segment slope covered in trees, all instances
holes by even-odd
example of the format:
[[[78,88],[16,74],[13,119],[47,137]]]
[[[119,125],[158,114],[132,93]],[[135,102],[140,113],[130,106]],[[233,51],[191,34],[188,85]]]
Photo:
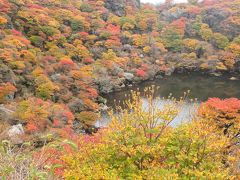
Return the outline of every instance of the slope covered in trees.
[[[82,121],[81,112],[90,113],[99,109],[99,93],[106,93],[122,87],[128,82],[145,80],[153,77],[157,74],[164,73],[169,74],[175,70],[200,70],[208,72],[219,72],[232,71],[239,72],[240,43],[239,30],[239,8],[240,4],[237,0],[221,1],[206,1],[201,2],[191,1],[187,4],[180,4],[174,5],[170,1],[158,7],[147,4],[140,5],[139,1],[122,1],[118,2],[113,0],[85,1],[56,1],[0,0],[0,34],[1,86],[2,90],[1,95],[2,102],[7,98],[16,102],[14,108],[19,108],[18,104],[25,98],[27,103],[34,97],[43,100],[65,105],[75,115],[75,119]],[[55,120],[50,118],[50,125]],[[25,122],[28,117],[20,119]]]
[[[3,141],[0,145],[0,177],[12,179],[103,179],[110,180],[125,179],[192,179],[239,179],[240,175],[239,162],[240,158],[239,137],[240,128],[239,121],[240,100],[234,98],[223,100],[216,98],[212,98],[201,105],[199,109],[190,121],[173,128],[171,124],[178,115],[185,103],[186,93],[184,99],[178,100],[171,98],[167,103],[159,105],[159,101],[154,100],[154,95],[156,88],[155,86],[145,89],[144,94],[145,100],[140,96],[140,92],[132,92],[129,99],[123,102],[127,109],[119,109],[117,114],[110,112],[111,121],[107,128],[103,128],[93,135],[79,135],[68,129],[61,132],[61,138],[55,138],[50,134],[41,139],[47,142],[44,147],[32,150],[31,143],[25,143],[19,149],[14,149],[11,145],[9,141]],[[142,105],[146,103],[150,105],[147,108]]]
[[[153,78],[158,74],[169,75],[175,71],[202,71],[208,73],[222,73],[226,72],[240,74],[240,0],[189,0],[189,3],[179,4],[173,4],[171,0],[159,6],[147,4],[142,4],[137,0],[125,1],[105,0],[0,0],[0,117],[4,131],[13,125],[21,124],[17,131],[20,135],[25,131],[24,138],[13,138],[14,143],[18,144],[28,140],[33,140],[38,145],[42,143],[41,137],[50,132],[56,136],[67,137],[73,131],[77,132],[90,128],[98,117],[98,112],[102,107],[105,100],[99,95],[119,89],[127,84]],[[234,130],[234,137],[238,135],[239,127],[231,126]],[[239,108],[234,117],[239,121]],[[4,132],[0,135],[5,138],[9,133]],[[215,111],[212,112],[215,120]]]

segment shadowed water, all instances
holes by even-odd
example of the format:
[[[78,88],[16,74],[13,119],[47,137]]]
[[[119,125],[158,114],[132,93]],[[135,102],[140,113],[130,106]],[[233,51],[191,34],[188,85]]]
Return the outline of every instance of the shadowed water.
[[[189,99],[197,99],[198,103],[192,104],[194,102],[188,101],[182,105],[181,110],[179,114],[175,119],[172,124],[174,127],[184,121],[191,119],[190,115],[191,116],[200,102],[205,101],[210,97],[227,98],[235,97],[236,98],[240,98],[240,80],[231,81],[228,76],[216,77],[195,73],[193,74],[173,74],[172,76],[166,77],[152,81],[147,81],[132,87],[127,87],[118,92],[110,93],[104,97],[108,100],[107,105],[108,106],[114,109],[116,105],[116,102],[121,105],[123,101],[127,99],[129,94],[131,90],[138,90],[143,93],[145,88],[153,85],[161,87],[155,91],[154,97],[168,97],[170,93],[177,99],[183,96],[184,92],[190,90]],[[103,113],[102,120],[97,122],[96,126],[106,126],[109,120]],[[161,105],[167,101],[162,99],[157,103]]]

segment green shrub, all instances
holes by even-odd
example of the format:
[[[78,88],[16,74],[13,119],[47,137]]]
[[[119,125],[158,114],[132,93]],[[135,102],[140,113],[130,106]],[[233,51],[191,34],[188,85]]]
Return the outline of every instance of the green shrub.
[[[81,3],[80,10],[83,12],[89,12],[89,13],[93,11],[93,9],[90,4],[84,3],[82,5]]]
[[[43,47],[44,39],[39,36],[31,36],[30,39],[31,43],[36,46],[39,47]]]

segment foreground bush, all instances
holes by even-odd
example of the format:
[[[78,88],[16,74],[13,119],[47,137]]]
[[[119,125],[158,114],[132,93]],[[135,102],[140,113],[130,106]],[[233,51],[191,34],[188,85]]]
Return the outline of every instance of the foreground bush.
[[[239,158],[239,145],[236,140],[236,136],[230,136],[231,132],[236,132],[235,129],[229,128],[227,132],[223,131],[224,127],[220,128],[219,123],[222,119],[217,117],[223,117],[228,112],[236,118],[238,117],[238,100],[234,99],[225,100],[213,99],[203,103],[199,110],[199,114],[192,120],[177,127],[172,127],[171,125],[178,114],[184,101],[172,99],[164,103],[158,100],[154,100],[153,96],[154,92],[152,88],[145,90],[145,98],[141,100],[139,92],[133,92],[129,99],[124,102],[125,109],[117,108],[118,114],[110,113],[111,122],[107,128],[103,128],[93,135],[77,135],[69,128],[65,128],[64,131],[60,131],[61,137],[56,139],[50,135],[46,136],[42,147],[35,149],[25,143],[20,147],[12,146],[9,141],[3,141],[0,145],[0,176],[4,179],[92,179],[177,179],[239,179],[240,173],[238,168]],[[232,103],[227,106],[228,101]]]
[[[218,98],[210,98],[207,102],[203,103],[199,110],[199,114],[206,119],[208,119],[214,123],[222,130],[224,134],[236,140],[236,139],[240,134],[240,102],[237,98],[233,98],[222,100]]]
[[[210,98],[207,102],[203,103],[202,104],[199,109],[198,113],[201,117],[205,119],[205,123],[207,123],[210,125],[215,125],[220,132],[229,138],[230,142],[231,142],[228,147],[228,152],[232,154],[235,158],[235,162],[228,162],[233,164],[234,169],[232,170],[237,174],[239,174],[240,168],[239,164],[240,160],[240,100],[236,98],[222,99],[224,100],[217,98]]]
[[[29,149],[25,147],[18,148],[16,147],[12,147],[10,142],[8,141],[4,141],[0,142],[0,179],[6,180],[4,179],[14,179],[18,180],[29,179],[51,179],[52,174],[47,171],[43,168],[41,167],[42,159],[33,159],[31,151],[29,151]]]
[[[64,174],[65,179],[231,179],[237,177],[231,173],[234,165],[235,157],[229,153],[228,148],[231,142],[229,138],[222,133],[215,124],[206,123],[205,119],[197,119],[173,129],[170,124],[178,114],[182,101],[175,101],[159,106],[153,99],[153,95],[147,95],[145,100],[141,100],[139,94],[134,92],[132,95],[132,100],[124,103],[128,108],[120,111],[118,115],[111,114],[112,121],[106,129],[102,130],[90,139],[83,138],[79,145],[79,151],[63,157],[65,169]],[[152,89],[148,89],[145,94],[152,94]],[[149,106],[145,109],[144,102],[148,102]]]

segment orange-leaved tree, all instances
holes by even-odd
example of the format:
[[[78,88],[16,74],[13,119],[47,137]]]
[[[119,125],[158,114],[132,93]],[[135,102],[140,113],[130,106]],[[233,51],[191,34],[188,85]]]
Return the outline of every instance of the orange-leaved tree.
[[[8,82],[9,83],[4,83],[0,85],[0,103],[3,103],[7,101],[7,96],[12,94],[17,90],[12,84]]]

